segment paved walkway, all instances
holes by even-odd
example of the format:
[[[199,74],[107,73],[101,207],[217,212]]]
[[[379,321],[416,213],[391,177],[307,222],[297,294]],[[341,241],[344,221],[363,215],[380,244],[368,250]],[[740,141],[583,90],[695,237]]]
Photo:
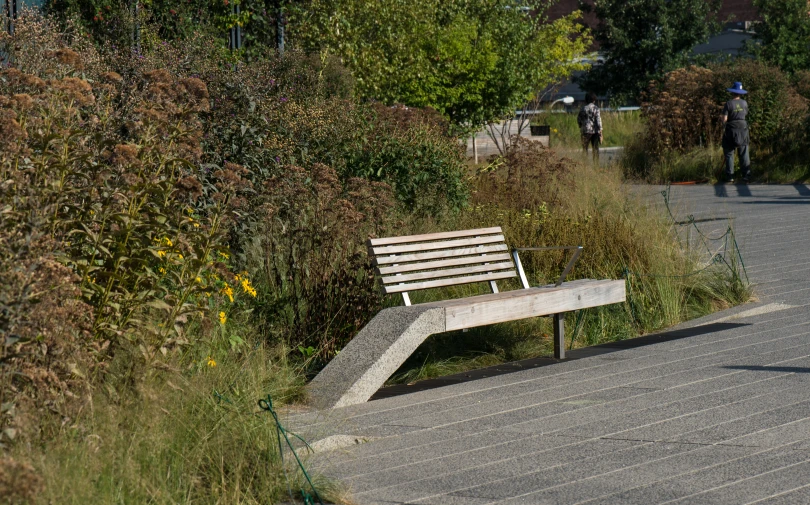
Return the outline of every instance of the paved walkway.
[[[341,442],[368,441],[320,454],[309,463],[352,487],[357,504],[624,504],[700,503],[705,504],[810,504],[810,232],[810,187],[798,186],[685,186],[672,188],[672,203],[680,218],[692,213],[705,231],[723,231],[731,217],[751,276],[761,301],[692,322],[646,346],[618,346],[611,352],[534,369],[376,401],[331,412],[325,419],[306,415],[291,419],[290,424],[311,439]],[[657,188],[639,188],[653,195]]]

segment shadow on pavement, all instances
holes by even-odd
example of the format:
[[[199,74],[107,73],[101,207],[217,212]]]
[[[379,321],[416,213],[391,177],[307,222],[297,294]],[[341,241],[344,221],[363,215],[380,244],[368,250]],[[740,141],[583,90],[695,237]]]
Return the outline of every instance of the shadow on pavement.
[[[759,371],[769,371],[791,373],[810,373],[810,368],[806,367],[770,366],[736,365],[738,366],[724,366],[725,369]]]
[[[410,384],[394,385],[381,388],[371,397],[369,401],[396,396],[501,375],[583,358],[616,352],[622,350],[642,347],[655,344],[742,327],[751,325],[748,323],[712,323],[704,325],[603,344],[567,351],[565,360],[559,360],[549,357],[533,358],[460,373],[416,382]]]
[[[738,196],[745,197],[751,197],[752,195],[751,191],[747,184],[741,183],[735,184],[735,188],[738,194]]]

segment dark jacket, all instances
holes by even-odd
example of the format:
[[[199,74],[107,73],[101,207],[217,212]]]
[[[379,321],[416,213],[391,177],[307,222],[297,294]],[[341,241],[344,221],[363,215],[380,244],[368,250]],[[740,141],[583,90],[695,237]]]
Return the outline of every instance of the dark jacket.
[[[748,145],[750,141],[748,125],[746,120],[746,116],[748,112],[748,103],[744,100],[738,99],[727,101],[722,112],[728,119],[726,123],[722,143],[723,148],[727,149],[731,149]]]

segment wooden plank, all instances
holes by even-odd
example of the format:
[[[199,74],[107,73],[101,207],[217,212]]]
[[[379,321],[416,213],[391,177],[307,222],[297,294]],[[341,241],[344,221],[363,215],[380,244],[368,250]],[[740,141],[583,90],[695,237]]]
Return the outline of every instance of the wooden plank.
[[[379,275],[385,275],[448,267],[466,265],[477,264],[486,262],[511,261],[511,255],[507,253],[485,255],[469,256],[453,259],[402,264],[388,267],[381,267],[376,270]]]
[[[470,274],[485,272],[492,272],[510,269],[514,270],[514,266],[511,261],[508,262],[492,263],[488,264],[449,269],[439,270],[400,275],[395,275],[382,277],[383,284],[392,284],[421,280],[450,277],[457,277]]]
[[[450,250],[443,250],[424,253],[420,253],[405,255],[377,256],[373,261],[374,266],[389,264],[395,264],[436,259],[452,258],[464,256],[477,255],[504,251],[508,251],[508,247],[505,243],[496,245],[473,247]]]
[[[428,306],[445,306],[447,331],[469,328],[503,322],[567,312],[591,307],[624,302],[626,298],[625,281],[591,281],[557,287],[524,289],[495,295],[485,295],[449,301],[458,303],[450,303],[436,302],[423,305]]]
[[[405,284],[388,285],[383,287],[384,292],[388,294],[432,288],[466,284],[517,277],[514,271],[505,272],[458,277],[447,279],[427,281],[415,283]]]
[[[502,234],[502,227],[493,227],[487,228],[455,231],[416,235],[368,239],[367,243],[370,247],[427,241],[449,239],[453,238],[472,237],[490,234]]]
[[[375,256],[391,254],[397,254],[444,249],[458,248],[475,245],[481,245],[497,243],[503,243],[505,240],[503,235],[490,235],[471,238],[434,242],[430,242],[376,247],[372,247],[372,252]]]

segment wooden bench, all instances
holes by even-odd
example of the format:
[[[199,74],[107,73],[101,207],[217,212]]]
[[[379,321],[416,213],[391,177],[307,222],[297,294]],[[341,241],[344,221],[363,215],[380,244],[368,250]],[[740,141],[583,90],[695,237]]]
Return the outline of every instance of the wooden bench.
[[[429,234],[371,239],[367,243],[384,292],[388,294],[401,294],[405,306],[384,309],[309,383],[314,405],[323,408],[332,408],[364,402],[389,378],[429,335],[437,333],[541,316],[554,316],[554,357],[564,360],[564,316],[566,312],[625,301],[625,282],[621,280],[587,280],[565,281],[581,252],[583,247],[509,248],[499,227]],[[556,250],[573,250],[572,256],[555,284],[531,288],[524,272],[519,255],[520,251],[544,251]],[[492,293],[412,305],[409,293],[420,290],[463,285],[485,282]],[[500,292],[497,282],[519,277],[523,289]]]
[[[367,242],[385,294],[400,293],[406,306],[411,306],[409,292],[434,288],[483,282],[488,283],[493,296],[480,296],[428,303],[423,306],[441,306],[447,309],[447,331],[552,314],[554,322],[554,357],[564,360],[564,313],[573,310],[625,301],[625,285],[623,281],[579,281],[567,284],[565,289],[552,289],[561,287],[582,252],[582,246],[559,247],[515,248],[510,252],[500,227],[418,235],[373,239]],[[547,251],[552,250],[572,250],[573,254],[554,285],[531,288],[518,255],[522,251]],[[519,277],[524,289],[501,294],[496,281]],[[543,300],[549,304],[546,310],[536,307],[534,302],[540,292],[546,294],[557,293],[556,298]],[[563,310],[557,312],[549,312],[553,306]],[[567,295],[576,293],[576,300]]]

